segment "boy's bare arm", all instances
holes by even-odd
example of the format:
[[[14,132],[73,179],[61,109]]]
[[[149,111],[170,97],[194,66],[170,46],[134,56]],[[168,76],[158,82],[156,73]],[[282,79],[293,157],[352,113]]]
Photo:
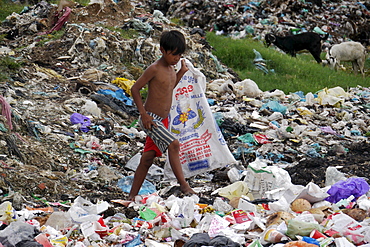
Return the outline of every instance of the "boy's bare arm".
[[[175,88],[176,86],[183,76],[189,69],[186,65],[185,59],[182,59],[181,62],[181,67],[179,71],[177,72],[176,77],[176,81]]]
[[[151,130],[152,125],[156,126],[154,122],[153,123],[153,118],[147,114],[145,107],[143,103],[142,97],[140,93],[140,90],[153,79],[156,73],[156,69],[155,66],[149,66],[131,88],[131,91],[133,99],[136,105],[141,117],[142,122],[145,128]]]

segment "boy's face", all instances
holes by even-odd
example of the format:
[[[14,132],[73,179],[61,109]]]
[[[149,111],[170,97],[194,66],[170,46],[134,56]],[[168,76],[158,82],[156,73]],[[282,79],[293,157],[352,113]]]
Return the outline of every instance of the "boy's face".
[[[166,51],[163,49],[161,49],[162,55],[163,53],[163,58],[165,59],[168,64],[172,65],[176,65],[182,57],[183,54],[182,53],[176,54],[176,50],[174,51]]]

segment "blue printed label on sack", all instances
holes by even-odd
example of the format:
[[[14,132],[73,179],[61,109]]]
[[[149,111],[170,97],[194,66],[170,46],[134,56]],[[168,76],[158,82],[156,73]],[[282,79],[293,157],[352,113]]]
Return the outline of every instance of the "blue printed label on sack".
[[[199,169],[209,168],[209,163],[207,159],[203,159],[205,160],[199,160],[195,162],[188,163],[188,167],[190,171],[201,170]]]

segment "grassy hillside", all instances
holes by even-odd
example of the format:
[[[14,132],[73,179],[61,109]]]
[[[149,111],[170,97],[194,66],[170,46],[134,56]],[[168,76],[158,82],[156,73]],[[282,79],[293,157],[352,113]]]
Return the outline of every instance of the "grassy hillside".
[[[249,78],[256,82],[263,91],[275,89],[280,89],[286,93],[299,91],[308,92],[315,92],[326,87],[331,87],[340,86],[345,89],[348,87],[354,87],[358,85],[370,87],[370,74],[368,73],[364,79],[360,73],[355,76],[350,63],[344,63],[347,69],[346,71],[334,71],[327,67],[317,64],[311,54],[307,53],[299,53],[295,59],[289,56],[276,50],[274,46],[267,48],[264,46],[263,42],[249,38],[235,40],[224,36],[219,36],[214,33],[207,33],[207,40],[215,49],[213,53],[224,64],[231,68],[238,73],[241,79]],[[256,67],[253,62],[256,56],[253,50],[254,49],[260,53],[265,62],[268,72],[266,73]],[[370,61],[366,60],[365,70],[370,70]],[[321,53],[321,57],[325,58],[325,53]]]

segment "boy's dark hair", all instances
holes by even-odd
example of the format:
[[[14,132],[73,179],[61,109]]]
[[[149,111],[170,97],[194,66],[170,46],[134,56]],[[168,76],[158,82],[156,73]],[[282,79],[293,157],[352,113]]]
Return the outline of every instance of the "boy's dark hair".
[[[176,30],[172,30],[170,31],[164,31],[161,36],[160,41],[160,46],[166,51],[175,51],[174,55],[176,55],[184,53],[186,49],[186,43],[184,35],[180,32]]]

